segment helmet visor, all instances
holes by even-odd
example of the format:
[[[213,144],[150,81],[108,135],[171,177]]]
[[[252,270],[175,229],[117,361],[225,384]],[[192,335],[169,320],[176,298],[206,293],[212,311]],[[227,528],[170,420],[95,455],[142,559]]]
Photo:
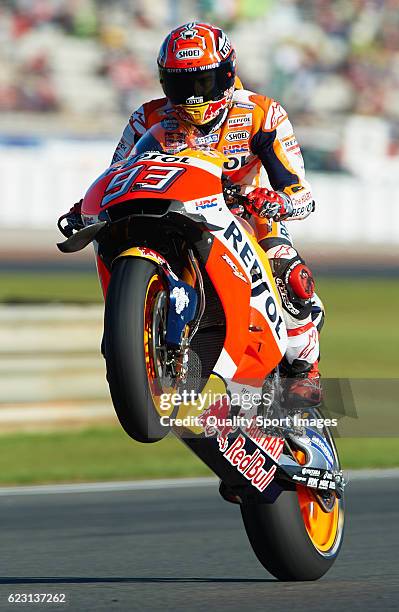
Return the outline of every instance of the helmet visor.
[[[232,62],[225,62],[218,67],[209,70],[189,72],[170,72],[166,69],[160,67],[160,77],[163,89],[166,96],[174,105],[185,104],[199,104],[211,101],[216,101],[222,98],[225,91],[233,87],[235,74],[234,67]]]

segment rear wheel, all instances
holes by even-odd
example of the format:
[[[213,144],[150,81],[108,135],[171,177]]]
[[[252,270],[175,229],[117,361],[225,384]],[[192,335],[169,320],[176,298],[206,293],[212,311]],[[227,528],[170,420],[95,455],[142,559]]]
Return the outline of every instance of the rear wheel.
[[[329,496],[323,496],[308,487],[297,485],[295,490],[284,490],[273,504],[247,504],[240,507],[246,531],[253,550],[263,566],[278,579],[292,581],[316,580],[325,574],[336,560],[343,540],[345,511],[344,506],[344,497],[338,498],[333,491]],[[340,470],[339,458],[334,441],[327,427],[323,432],[329,443],[334,455],[335,469]],[[299,464],[306,462],[306,456],[300,449],[293,452]]]
[[[107,377],[115,410],[121,424],[129,436],[140,442],[154,442],[164,437],[168,432],[168,428],[160,424],[160,416],[172,416],[173,408],[161,409],[161,394],[165,392],[173,392],[172,383],[166,373],[166,352],[165,341],[168,300],[167,284],[156,265],[147,260],[127,257],[116,262],[112,274],[107,294],[104,323],[105,355],[107,370]]]
[[[335,497],[332,509],[328,513],[320,506],[318,501],[307,488],[298,486],[295,491],[283,491],[274,504],[248,504],[240,506],[246,531],[252,547],[261,564],[278,579],[292,581],[316,580],[325,574],[331,567],[338,555],[343,538],[344,508],[343,500]]]

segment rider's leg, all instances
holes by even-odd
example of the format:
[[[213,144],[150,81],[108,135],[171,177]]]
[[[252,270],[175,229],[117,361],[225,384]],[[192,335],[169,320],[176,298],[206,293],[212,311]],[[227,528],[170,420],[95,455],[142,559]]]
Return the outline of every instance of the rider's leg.
[[[281,297],[285,322],[288,335],[288,342],[287,351],[282,366],[283,373],[291,380],[288,384],[287,393],[289,400],[295,405],[315,405],[321,402],[321,391],[318,368],[319,352],[319,331],[322,325],[324,316],[322,304],[314,292],[314,282],[312,273],[293,246],[291,238],[284,223],[273,223],[273,230],[262,237],[257,226],[259,243],[266,252],[269,258],[274,278]]]

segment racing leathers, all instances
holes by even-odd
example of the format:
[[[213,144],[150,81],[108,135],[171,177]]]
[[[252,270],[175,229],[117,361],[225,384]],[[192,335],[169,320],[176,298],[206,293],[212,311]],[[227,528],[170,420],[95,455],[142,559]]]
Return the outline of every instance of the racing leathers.
[[[306,180],[302,155],[286,112],[276,100],[242,89],[235,89],[231,107],[224,110],[218,118],[210,124],[196,126],[181,120],[166,97],[146,103],[132,114],[113,156],[112,163],[122,160],[141,151],[140,138],[145,135],[145,149],[158,150],[174,153],[187,147],[215,149],[227,156],[228,160],[224,166],[224,174],[234,183],[241,185],[242,193],[262,194],[262,187],[278,192],[271,203],[280,202],[289,203],[289,220],[305,219],[315,208],[310,186]],[[251,221],[260,245],[267,253],[281,298],[288,335],[288,346],[283,365],[287,376],[297,378],[291,387],[291,397],[299,396],[306,403],[314,404],[320,402],[320,390],[317,365],[319,354],[319,339],[317,325],[322,317],[322,308],[319,308],[319,321],[312,319],[312,302],[319,301],[314,293],[314,282],[311,272],[294,247],[285,221],[273,221],[256,213],[255,204]],[[258,201],[258,196],[253,198],[253,202]]]

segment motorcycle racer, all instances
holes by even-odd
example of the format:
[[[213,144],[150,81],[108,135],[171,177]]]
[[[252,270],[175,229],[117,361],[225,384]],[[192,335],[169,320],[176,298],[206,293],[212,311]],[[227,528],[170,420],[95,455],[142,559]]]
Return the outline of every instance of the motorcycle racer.
[[[193,22],[177,27],[165,38],[158,56],[159,77],[165,97],[145,103],[132,114],[119,142],[112,159],[114,163],[146,150],[163,150],[170,153],[175,153],[187,147],[217,149],[229,158],[224,167],[224,173],[230,181],[241,186],[241,192],[247,195],[251,221],[259,243],[267,254],[281,299],[288,336],[288,348],[282,364],[282,371],[288,380],[288,400],[295,406],[318,405],[322,399],[318,367],[319,351],[319,336],[316,321],[312,321],[312,301],[317,300],[312,272],[294,247],[285,221],[305,219],[315,208],[310,186],[306,179],[302,155],[287,113],[278,102],[270,98],[244,89],[236,74],[236,55],[229,39],[221,29],[209,24]],[[72,209],[71,222],[78,211]],[[319,319],[323,312],[319,307]]]

